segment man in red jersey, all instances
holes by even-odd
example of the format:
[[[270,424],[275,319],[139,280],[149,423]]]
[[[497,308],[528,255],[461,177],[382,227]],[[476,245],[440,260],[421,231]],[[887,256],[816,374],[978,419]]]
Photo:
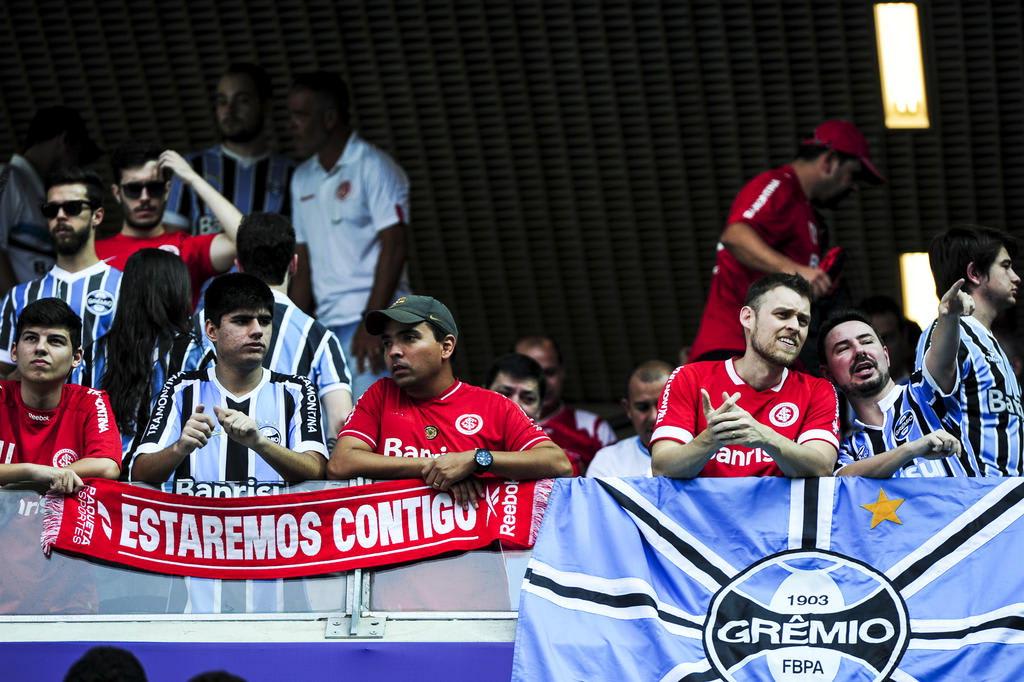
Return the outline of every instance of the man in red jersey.
[[[210,278],[231,268],[236,256],[235,240],[242,215],[234,205],[221,195],[178,154],[172,151],[161,152],[158,146],[142,142],[128,141],[113,151],[111,159],[114,181],[111,191],[123,209],[123,224],[119,234],[96,242],[97,256],[122,271],[129,257],[142,248],[157,248],[177,254],[189,268],[194,299],[198,300],[203,283]],[[168,171],[172,171],[191,187],[223,228],[223,233],[193,236],[185,232],[169,231],[163,222],[170,177]]]
[[[799,275],[809,282],[816,300],[832,290],[833,283],[828,273],[819,267],[826,244],[825,224],[815,209],[835,207],[862,184],[881,184],[884,179],[870,160],[868,145],[862,133],[850,121],[828,120],[816,127],[813,137],[801,142],[795,161],[759,175],[745,185],[733,202],[719,243],[707,300],[699,327],[689,355],[693,361],[723,359],[743,354],[744,334],[738,320],[745,293],[753,282],[768,273],[791,273]]]
[[[545,432],[554,442],[565,450],[573,465],[574,475],[583,475],[598,450],[614,443],[617,439],[615,432],[606,421],[595,413],[566,404],[563,400],[563,391],[566,371],[561,349],[551,336],[523,336],[515,342],[514,351],[534,359],[544,372],[545,384],[545,394],[538,421]]]
[[[828,381],[788,369],[799,354],[807,336],[810,319],[811,284],[799,276],[777,273],[759,280],[751,286],[738,316],[744,331],[746,350],[740,358],[692,363],[676,369],[663,391],[652,441],[653,474],[684,478],[700,476],[765,476],[812,477],[832,474],[839,445],[838,407],[834,389]]]
[[[517,480],[569,476],[572,468],[564,452],[511,400],[494,392],[463,383],[454,377],[451,362],[459,333],[449,309],[432,297],[411,295],[398,298],[388,309],[369,312],[364,322],[369,333],[380,337],[391,377],[378,380],[361,397],[340,432],[327,469],[329,478],[344,479],[360,476],[381,479],[420,478],[437,489],[450,491],[457,503],[476,505],[484,490],[477,476],[488,473],[498,477]]]
[[[65,383],[71,369],[81,361],[81,320],[65,302],[54,297],[34,301],[24,309],[17,323],[15,341],[10,350],[21,377],[18,381],[0,381],[0,484],[25,481],[43,483],[55,492],[74,493],[83,486],[82,478],[97,477],[116,479],[121,471],[121,439],[105,392]]]

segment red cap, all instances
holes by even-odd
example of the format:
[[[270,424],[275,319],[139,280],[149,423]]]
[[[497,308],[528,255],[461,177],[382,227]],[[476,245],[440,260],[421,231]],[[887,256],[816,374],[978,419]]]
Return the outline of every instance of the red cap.
[[[823,122],[815,129],[813,138],[804,140],[803,145],[820,145],[835,151],[858,158],[860,162],[866,178],[874,184],[880,184],[886,181],[871,161],[868,144],[863,134],[853,123],[844,120],[834,119]]]

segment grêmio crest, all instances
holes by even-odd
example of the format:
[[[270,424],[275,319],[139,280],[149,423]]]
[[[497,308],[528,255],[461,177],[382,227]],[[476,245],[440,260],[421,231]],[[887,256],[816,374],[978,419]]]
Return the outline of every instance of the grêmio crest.
[[[703,633],[704,647],[713,670],[729,682],[772,680],[776,682],[829,681],[840,679],[885,681],[901,660],[908,642],[908,617],[905,602],[887,578],[865,563],[836,553],[820,550],[791,550],[767,557],[745,569],[715,595],[710,603]]]

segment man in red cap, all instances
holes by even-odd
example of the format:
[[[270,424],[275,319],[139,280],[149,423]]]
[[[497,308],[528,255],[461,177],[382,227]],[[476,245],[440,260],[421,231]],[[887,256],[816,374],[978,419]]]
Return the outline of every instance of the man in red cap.
[[[767,274],[778,272],[798,274],[809,282],[816,300],[831,291],[834,282],[822,262],[827,236],[818,209],[836,207],[844,198],[864,184],[877,185],[885,181],[870,159],[868,144],[858,128],[847,120],[827,120],[815,129],[813,137],[802,141],[794,161],[758,175],[743,187],[732,204],[719,244],[708,297],[696,338],[690,350],[690,361],[724,359],[743,354],[745,345],[739,312],[750,284]]]

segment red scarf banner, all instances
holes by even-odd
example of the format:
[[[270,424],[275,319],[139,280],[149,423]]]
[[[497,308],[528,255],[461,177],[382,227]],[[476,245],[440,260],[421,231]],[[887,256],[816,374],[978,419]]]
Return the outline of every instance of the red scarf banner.
[[[75,495],[46,495],[42,544],[47,556],[52,549],[152,572],[195,577],[229,579],[268,579],[300,577],[415,561],[448,552],[478,549],[497,541],[513,550],[533,547],[553,481],[487,481],[485,495],[478,508],[457,506],[449,493],[436,491],[417,480],[390,481],[368,485],[261,497],[203,498],[167,493],[103,479],[88,479],[84,488]]]

